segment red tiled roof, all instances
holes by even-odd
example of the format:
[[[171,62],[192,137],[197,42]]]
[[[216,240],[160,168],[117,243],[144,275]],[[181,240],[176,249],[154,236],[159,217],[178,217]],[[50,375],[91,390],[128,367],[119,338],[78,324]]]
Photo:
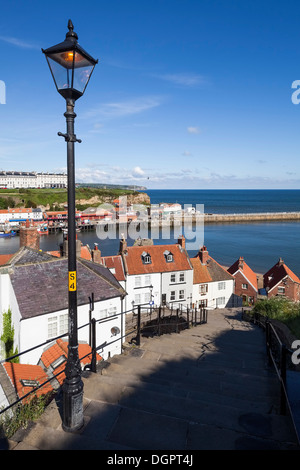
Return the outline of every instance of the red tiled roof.
[[[193,283],[195,284],[199,284],[209,282],[213,281],[208,271],[207,266],[202,264],[198,256],[195,258],[191,258],[191,262],[193,266]]]
[[[233,265],[228,268],[228,272],[233,275],[239,271],[244,275],[246,279],[250,282],[255,289],[258,290],[257,276],[255,272],[250,268],[244,260],[243,258],[239,258]],[[239,265],[242,260],[243,268],[239,267]]]
[[[130,275],[143,274],[147,274],[161,272],[183,271],[192,269],[187,253],[179,244],[175,244],[173,245],[158,245],[136,246],[128,247],[123,255],[123,259],[128,273]],[[142,252],[148,253],[151,257],[151,263],[145,265],[142,260]],[[167,262],[164,253],[166,251],[172,253],[174,262]]]
[[[52,374],[58,376],[56,377],[60,384],[62,384],[65,378],[65,373],[63,372],[65,368],[68,354],[68,342],[61,339],[57,339],[55,343],[50,347],[44,351],[41,357],[41,361],[46,369],[47,369],[57,360],[63,356],[65,357],[65,362],[56,367]],[[92,356],[91,352],[91,348],[88,344],[84,343],[79,343],[78,348],[78,353],[81,365],[83,366],[91,363]],[[96,354],[96,359],[99,363],[102,359],[100,355]]]
[[[279,260],[268,272],[264,274],[263,279],[264,277],[264,287],[268,287],[269,291],[274,288],[277,284],[287,276],[288,276],[296,283],[300,284],[300,280],[293,271],[289,268],[285,264],[282,259],[279,259]]]
[[[15,254],[3,254],[1,255],[0,253],[0,266],[7,264],[9,261],[14,255]]]
[[[10,380],[19,398],[21,398],[29,392],[33,390],[34,387],[23,385],[21,381],[24,380],[28,380],[37,381],[39,385],[47,381],[49,378],[46,373],[41,366],[37,365],[33,365],[13,363],[5,362],[3,365]],[[49,382],[34,392],[25,399],[27,402],[35,396],[41,396],[53,391],[51,384]]]
[[[102,257],[102,261],[107,268],[110,269],[115,269],[115,271],[114,275],[118,281],[125,281],[125,275],[123,267],[122,259],[120,255],[116,255],[114,256],[110,256]]]

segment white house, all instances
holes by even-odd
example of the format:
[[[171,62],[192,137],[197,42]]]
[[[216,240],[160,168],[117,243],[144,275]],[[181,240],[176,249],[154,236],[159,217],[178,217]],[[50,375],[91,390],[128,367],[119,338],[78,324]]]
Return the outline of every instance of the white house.
[[[193,277],[193,294],[192,301],[195,307],[202,307],[210,309],[219,308],[232,307],[236,306],[235,301],[234,289],[235,283],[234,277],[229,273],[210,256],[205,246],[203,246],[195,257],[191,259],[194,272]]]
[[[162,305],[167,304],[176,307],[180,305],[190,305],[193,287],[193,269],[186,251],[184,237],[179,239],[177,244],[169,245],[156,245],[150,244],[136,245],[128,247],[126,241],[122,240],[120,246],[120,253],[122,257],[126,279],[125,289],[127,293],[126,300],[126,311],[130,310],[131,306],[140,304],[148,305],[152,304],[157,305]]]
[[[68,258],[57,258],[38,250],[22,247],[0,271],[0,327],[2,332],[2,313],[11,308],[13,321],[15,346],[20,353],[68,332]],[[89,322],[90,310],[90,298],[94,297],[94,308],[91,314],[96,320],[96,340],[97,346],[102,344],[106,341],[107,345],[103,349],[97,351],[104,359],[117,353],[121,353],[121,341],[114,341],[123,335],[125,326],[123,313],[125,291],[107,267],[78,258],[77,266],[78,341],[89,343],[89,327],[80,328]],[[39,348],[20,356],[20,363],[37,364],[45,345]],[[101,319],[106,320],[99,323]]]

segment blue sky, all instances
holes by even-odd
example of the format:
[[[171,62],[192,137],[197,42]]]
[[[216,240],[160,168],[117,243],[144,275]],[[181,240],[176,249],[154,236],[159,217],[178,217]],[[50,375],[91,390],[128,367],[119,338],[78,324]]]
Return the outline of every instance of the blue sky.
[[[99,60],[84,96],[76,102],[75,132],[82,142],[76,145],[76,181],[83,182],[144,185],[148,188],[197,188],[201,189],[254,188],[300,188],[300,105],[292,104],[292,83],[300,78],[299,28],[300,2],[295,0],[132,0],[43,2],[11,0],[1,4],[0,27],[1,66],[0,80],[5,83],[6,99],[0,106],[0,170],[66,172],[66,143],[56,132],[65,132],[65,101],[56,91],[42,50],[64,40],[68,21],[71,17],[81,46]]]

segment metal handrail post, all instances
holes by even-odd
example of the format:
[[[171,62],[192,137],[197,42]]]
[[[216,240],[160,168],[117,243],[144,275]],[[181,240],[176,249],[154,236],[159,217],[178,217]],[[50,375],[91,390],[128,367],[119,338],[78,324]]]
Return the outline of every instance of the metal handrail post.
[[[96,331],[96,322],[95,318],[92,318],[91,321],[91,345],[92,351],[91,370],[92,372],[96,373]]]

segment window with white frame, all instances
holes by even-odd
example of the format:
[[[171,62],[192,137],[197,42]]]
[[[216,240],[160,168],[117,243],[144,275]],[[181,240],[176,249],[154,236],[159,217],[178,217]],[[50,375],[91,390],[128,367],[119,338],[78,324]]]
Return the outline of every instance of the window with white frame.
[[[220,297],[216,298],[216,305],[217,307],[221,305],[224,305],[225,303],[225,297]]]
[[[62,315],[58,315],[52,316],[48,318],[48,339],[52,338],[65,333],[68,333],[68,314],[64,314]]]
[[[242,289],[248,289],[248,284],[247,283],[243,283],[242,285]]]
[[[285,294],[285,287],[283,286],[278,286],[278,294]]]
[[[151,284],[151,275],[145,275],[145,280],[144,278],[145,284],[145,286],[150,286]]]
[[[113,316],[117,314],[117,308],[115,305],[114,307],[110,307],[108,310],[108,314],[109,318],[111,316]]]
[[[218,285],[218,290],[224,290],[226,286],[225,287],[225,282],[221,281],[223,282],[219,282]]]
[[[179,300],[183,300],[185,297],[185,290],[179,290]]]
[[[134,299],[134,303],[138,305],[139,304],[141,304],[141,294],[135,294]]]
[[[151,297],[150,292],[146,292],[144,295],[144,303],[149,303],[151,299]]]
[[[170,278],[170,282],[173,283],[177,282],[176,281],[176,274],[171,274]]]
[[[184,272],[180,272],[179,278],[179,282],[184,282],[185,280],[185,273]]]
[[[103,319],[107,317],[108,316],[107,313],[108,313],[107,309],[102,309],[104,310],[100,310],[99,315],[99,319]]]
[[[141,287],[141,276],[136,276],[135,279],[135,287]]]
[[[176,296],[175,291],[171,291],[170,294],[170,301],[175,301]]]
[[[208,291],[208,285],[206,284],[203,284],[199,285],[199,293],[202,294],[206,294]]]

